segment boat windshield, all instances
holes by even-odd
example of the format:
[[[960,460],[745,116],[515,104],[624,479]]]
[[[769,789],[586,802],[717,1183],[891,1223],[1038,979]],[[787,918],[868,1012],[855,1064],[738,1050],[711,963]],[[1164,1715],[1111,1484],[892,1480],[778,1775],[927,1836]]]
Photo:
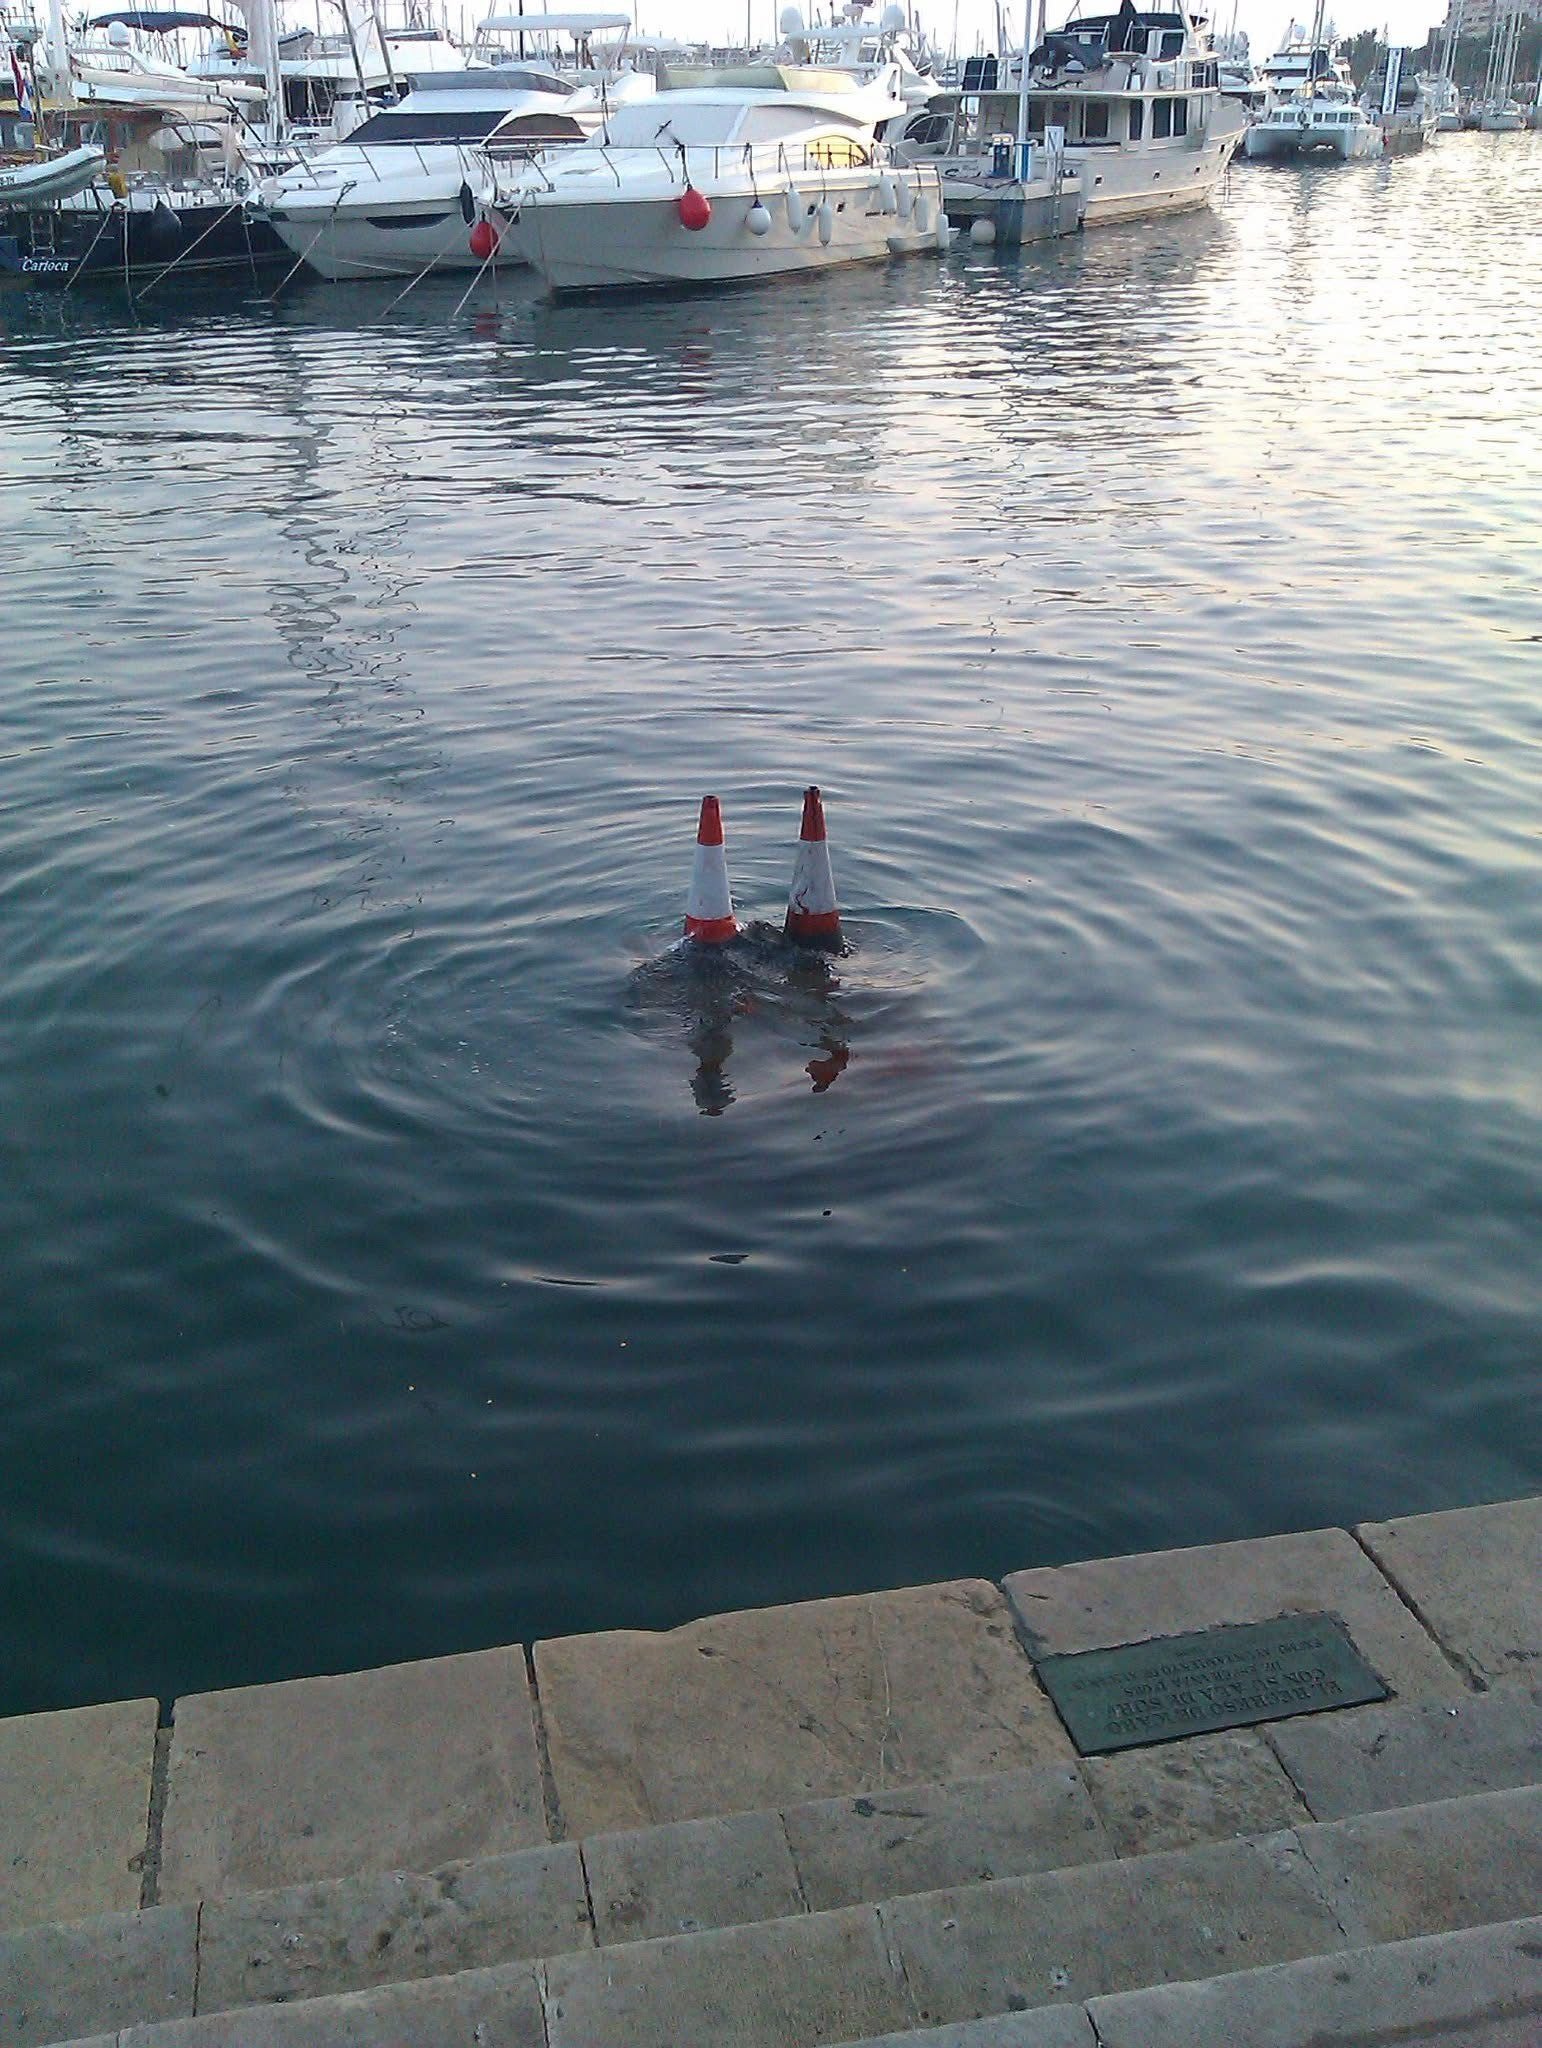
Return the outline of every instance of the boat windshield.
[[[677,147],[718,147],[733,144],[768,143],[806,132],[816,125],[840,126],[834,113],[794,99],[778,101],[769,96],[749,100],[719,99],[685,100],[669,106],[670,95],[663,95],[614,111],[607,125],[606,142],[615,147],[648,147],[668,151]]]
[[[347,134],[346,144],[482,143],[511,113],[507,105],[415,112],[399,109],[374,114]]]
[[[712,146],[728,142],[746,109],[743,102],[727,100],[691,101],[668,107],[660,97],[615,109],[606,126],[606,138],[615,147],[656,147],[667,151],[680,143],[689,146]]]

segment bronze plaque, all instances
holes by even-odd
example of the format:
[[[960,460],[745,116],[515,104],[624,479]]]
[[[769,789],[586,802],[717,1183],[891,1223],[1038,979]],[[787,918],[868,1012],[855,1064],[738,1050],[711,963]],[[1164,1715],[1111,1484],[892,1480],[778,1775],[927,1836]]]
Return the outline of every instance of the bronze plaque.
[[[1036,1668],[1081,1754],[1095,1754],[1171,1741],[1204,1732],[1384,1700],[1390,1691],[1356,1648],[1340,1619],[1330,1614],[1303,1614],[1257,1623],[1228,1626],[1101,1650],[1037,1659]]]

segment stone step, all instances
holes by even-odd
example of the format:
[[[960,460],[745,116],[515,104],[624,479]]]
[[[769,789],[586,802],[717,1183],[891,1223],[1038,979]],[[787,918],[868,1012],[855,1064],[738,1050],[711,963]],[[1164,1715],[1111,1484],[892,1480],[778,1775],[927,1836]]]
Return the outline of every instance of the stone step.
[[[847,2048],[1329,2048],[1409,2048],[1410,2043],[1441,2044],[1441,2048],[1535,2048],[1542,2035],[1542,1920],[1536,1918],[1348,1950],[1208,1979],[1163,1985],[1092,2000],[1086,2006],[1046,2008],[847,2044]]]
[[[115,2017],[170,2018],[199,2010],[311,1998],[546,1954],[816,1912],[1241,1836],[1472,1792],[1542,1783],[1542,1689],[1514,1684],[1453,1703],[1374,1706],[1053,1767],[615,1833],[412,1873],[365,1874],[0,1934],[0,2048],[22,2040],[4,2018],[22,1994],[46,2001],[51,1980]]]
[[[658,1633],[622,1630],[213,1693],[0,1719],[0,1928],[11,1929],[361,1874],[427,1870],[617,1831],[1077,1762],[1040,1676],[1045,1658],[1197,1630],[1318,1613],[1334,1615],[1399,1703],[1461,1704],[1490,1688],[1536,1684],[1542,1660],[1534,1561],[1542,1544],[1542,1497],[1341,1530],[1319,1530],[1025,1571],[710,1617]],[[1117,1849],[1149,1852],[1224,1831],[1259,1832],[1311,1816],[1263,1731],[1096,1759],[1082,1773]]]
[[[1025,1875],[698,1932],[529,1954],[533,1938],[511,1917],[501,1923],[505,1962],[400,1981],[436,1964],[431,1912],[420,1913],[415,1936],[380,1944],[333,1933],[316,1941],[316,1954],[393,1974],[373,1989],[306,1997],[327,1979],[315,1972],[280,2004],[239,2003],[181,2019],[214,1996],[238,1998],[258,1954],[286,1969],[288,1935],[269,1927],[262,1950],[205,1933],[193,1908],[173,1908],[155,1969],[128,1970],[123,1956],[70,1950],[93,1926],[36,1930],[49,1940],[13,1962],[0,1991],[6,2048],[28,2048],[119,2028],[119,2048],[265,2048],[265,2044],[404,2040],[545,2048],[797,2048],[1094,2000],[1129,1990],[1515,1919],[1542,1898],[1542,1788],[1527,1786],[1133,1858],[1094,1860]],[[552,1851],[547,1872],[524,1871],[530,1928],[554,1911],[562,1927],[565,1846]]]

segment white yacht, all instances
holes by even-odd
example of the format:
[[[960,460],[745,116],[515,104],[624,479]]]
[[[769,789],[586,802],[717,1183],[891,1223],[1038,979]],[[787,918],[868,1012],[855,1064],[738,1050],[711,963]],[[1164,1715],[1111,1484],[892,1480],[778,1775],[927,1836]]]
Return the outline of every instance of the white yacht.
[[[904,8],[891,2],[876,23],[857,19],[809,27],[796,5],[783,9],[778,28],[784,40],[771,62],[848,73],[865,85],[893,70],[897,72],[896,91],[905,108],[900,121],[924,111],[943,89],[935,76],[933,59],[923,39],[910,30]]]
[[[1126,0],[1117,14],[1077,14],[1028,53],[1026,83],[1018,56],[1004,64],[979,59],[965,65],[959,92],[949,96],[953,110],[950,133],[932,141],[935,112],[908,124],[905,147],[940,162],[945,176],[1008,144],[1041,144],[1080,185],[1087,228],[1193,208],[1209,203],[1241,139],[1245,116],[1239,104],[1220,90],[1219,66],[1207,34],[1181,0],[1177,11],[1142,11]]]
[[[335,280],[478,268],[483,258],[470,247],[470,230],[493,200],[496,176],[538,152],[581,143],[598,128],[616,92],[627,98],[653,98],[653,81],[633,73],[605,91],[579,85],[542,65],[511,63],[418,80],[400,104],[372,113],[348,138],[260,185],[249,204],[254,219],[267,223],[291,251],[324,277]]]
[[[273,67],[281,102],[282,125],[290,138],[302,146],[323,146],[341,139],[368,114],[372,106],[397,98],[409,80],[464,71],[466,58],[446,37],[433,29],[381,29],[367,7],[361,7],[347,34],[302,28],[276,35],[276,62]],[[269,75],[261,38],[240,27],[220,28],[188,66],[188,74],[226,93],[234,86],[266,86]]]
[[[656,100],[620,108],[591,144],[539,158],[516,177],[502,177],[492,224],[511,251],[536,267],[556,291],[753,280],[948,245],[936,167],[897,165],[878,135],[904,108],[893,68],[864,86],[847,74],[759,64],[676,78],[671,72]]]
[[[1262,69],[1267,88],[1265,103],[1247,129],[1245,152],[1249,160],[1291,159],[1315,156],[1351,160],[1383,155],[1383,128],[1356,95],[1347,63],[1330,35],[1323,32],[1324,0],[1318,0],[1312,33],[1304,39],[1290,38]]]
[[[1514,133],[1523,131],[1527,125],[1527,115],[1518,102],[1512,99],[1496,97],[1480,103],[1477,110],[1479,130],[1486,133]]]
[[[1387,51],[1383,67],[1367,84],[1364,96],[1365,108],[1380,127],[1384,154],[1391,155],[1414,153],[1431,143],[1437,131],[1437,89],[1441,81],[1432,76],[1415,73],[1406,63],[1407,52],[1396,46]]]
[[[1462,126],[1459,93],[1454,81],[1447,73],[1436,73],[1427,80],[1426,89],[1437,133],[1458,132]]]

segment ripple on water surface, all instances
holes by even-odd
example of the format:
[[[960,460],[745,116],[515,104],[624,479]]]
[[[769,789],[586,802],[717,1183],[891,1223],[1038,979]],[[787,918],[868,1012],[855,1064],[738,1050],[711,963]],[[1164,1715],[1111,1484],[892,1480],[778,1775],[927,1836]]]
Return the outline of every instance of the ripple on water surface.
[[[1542,392],[1524,290],[1542,235],[1542,140],[1464,137],[1395,165],[1238,174],[1217,212],[999,261],[974,253],[719,297],[555,307],[518,279],[456,316],[460,286],[150,298],[130,322],[111,295],[0,296],[8,555],[0,874],[8,978],[0,1226],[7,1248],[0,1711],[233,1682],[791,1597],[1439,1505],[1534,1486],[1539,972],[1535,487],[1521,444]],[[705,972],[673,949],[700,792],[720,791],[740,911],[765,929]],[[849,945],[832,960],[791,958],[775,937],[809,779],[825,786]]]

